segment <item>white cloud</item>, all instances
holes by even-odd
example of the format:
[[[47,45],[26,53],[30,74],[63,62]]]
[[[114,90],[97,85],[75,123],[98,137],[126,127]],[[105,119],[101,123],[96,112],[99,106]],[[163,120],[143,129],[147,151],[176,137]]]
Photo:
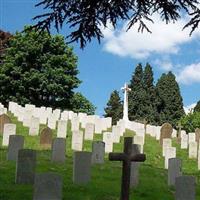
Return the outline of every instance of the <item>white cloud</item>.
[[[165,71],[169,71],[172,70],[173,66],[169,58],[168,57],[164,57],[160,59],[156,59],[154,62],[154,64],[160,68],[161,69]]]
[[[180,72],[176,74],[176,78],[178,82],[184,84],[189,84],[187,85],[194,83],[200,83],[200,63],[195,63],[197,64],[192,64],[184,67],[181,71],[178,71]]]
[[[188,114],[193,110],[197,103],[193,103],[193,104],[186,106],[184,106],[184,110],[186,114]]]
[[[111,53],[124,57],[126,56],[134,58],[145,58],[149,57],[153,53],[162,54],[174,54],[178,53],[181,44],[189,42],[194,38],[200,34],[196,32],[189,38],[189,29],[182,31],[183,26],[187,23],[187,19],[183,18],[175,23],[167,24],[161,20],[158,16],[154,16],[154,24],[147,22],[148,26],[152,32],[152,34],[145,31],[143,33],[139,33],[137,29],[138,25],[133,26],[129,31],[126,31],[126,24],[120,29],[114,30],[110,27],[103,30],[104,38],[104,50]]]

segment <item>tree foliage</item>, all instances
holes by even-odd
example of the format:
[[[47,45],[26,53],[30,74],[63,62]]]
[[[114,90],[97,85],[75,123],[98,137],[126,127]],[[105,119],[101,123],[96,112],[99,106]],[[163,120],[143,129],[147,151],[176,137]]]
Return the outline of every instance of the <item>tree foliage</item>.
[[[138,64],[135,69],[135,71],[132,75],[132,76],[129,87],[131,88],[131,92],[129,92],[129,119],[132,120],[143,120],[145,116],[145,108],[144,104],[145,98],[145,92],[143,80],[143,71],[142,64]]]
[[[176,81],[174,74],[171,72],[170,72],[166,74],[162,74],[162,75],[158,81],[156,87],[157,91],[160,101],[158,108],[158,110],[160,117],[160,123],[168,122],[175,126],[178,120],[184,115],[183,102],[178,83]]]
[[[3,62],[3,55],[4,55],[7,48],[8,48],[8,44],[9,40],[10,39],[12,35],[8,32],[4,32],[3,30],[0,30],[0,64],[4,63]]]
[[[200,112],[200,101],[198,101],[196,106],[194,108],[194,112]]]
[[[95,113],[96,107],[79,92],[78,92],[74,94],[72,99],[71,100],[71,106],[73,111],[77,113],[80,112],[87,113],[89,115],[94,115]]]
[[[185,130],[189,133],[190,132],[194,132],[196,128],[200,128],[200,112],[195,112],[193,113],[188,113],[190,114],[183,116],[185,117],[182,117],[180,121],[183,128]]]
[[[156,91],[154,84],[154,80],[152,67],[147,63],[143,71],[142,64],[138,64],[138,65],[135,69],[135,71],[132,76],[129,87],[131,88],[131,92],[129,94],[129,119],[132,120],[136,120],[143,121],[144,119],[150,123],[154,124],[158,123],[159,119],[158,113],[157,110],[157,105],[158,103]]]
[[[118,22],[124,20],[128,20],[129,22],[127,27],[127,31],[129,29],[137,23],[139,23],[138,31],[148,30],[146,31],[151,32],[145,23],[148,21],[153,22],[152,14],[158,14],[162,20],[167,23],[176,21],[183,16],[182,13],[184,13],[190,16],[188,23],[183,28],[191,27],[191,33],[196,29],[197,29],[200,21],[200,17],[199,0],[151,0],[152,1],[146,0],[143,1],[139,0],[130,1],[128,0],[98,0],[92,1],[88,0],[78,1],[70,0],[66,1],[60,0],[42,0],[35,6],[41,6],[48,12],[37,16],[33,18],[37,21],[35,27],[45,30],[50,31],[52,23],[58,31],[65,25],[70,29],[68,37],[72,43],[73,41],[80,42],[80,46],[83,47],[85,46],[87,42],[90,42],[92,38],[97,38],[99,42],[103,36],[101,26],[106,27],[110,22],[115,29]]]
[[[7,105],[9,101],[15,101],[22,105],[27,103],[31,103],[37,106],[51,106],[54,108],[70,108],[70,100],[73,96],[73,89],[78,87],[80,81],[77,77],[78,73],[77,64],[77,58],[74,54],[72,48],[66,45],[63,37],[58,35],[52,36],[45,32],[40,34],[28,27],[21,33],[17,32],[11,40],[10,39],[9,47],[6,52],[3,65],[0,69],[0,102]]]
[[[115,90],[111,93],[110,97],[109,102],[108,100],[107,107],[103,110],[105,110],[105,115],[103,116],[108,117],[112,117],[112,123],[115,124],[120,120],[118,119],[122,119],[123,112],[123,108],[121,98],[120,100],[119,92],[116,90]]]

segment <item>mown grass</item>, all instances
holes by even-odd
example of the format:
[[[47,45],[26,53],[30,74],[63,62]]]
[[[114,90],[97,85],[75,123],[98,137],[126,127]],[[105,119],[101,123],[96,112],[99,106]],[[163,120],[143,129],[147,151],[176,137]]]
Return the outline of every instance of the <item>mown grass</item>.
[[[75,185],[72,181],[73,153],[71,150],[71,138],[70,123],[68,127],[66,150],[66,154],[67,158],[65,164],[54,164],[50,162],[51,153],[50,149],[43,149],[39,144],[39,136],[28,136],[28,128],[26,128],[12,116],[12,122],[17,124],[17,134],[24,135],[25,137],[25,148],[28,148],[37,150],[37,172],[54,172],[60,174],[63,179],[63,200],[119,200],[120,195],[121,173],[121,162],[112,162],[108,160],[108,156],[105,157],[105,164],[92,166],[92,178],[90,183],[84,186]],[[140,167],[139,185],[135,188],[131,190],[130,199],[139,200],[174,200],[174,188],[169,188],[167,185],[167,171],[163,168],[164,164],[164,160],[161,154],[162,150],[158,142],[153,138],[149,136],[146,136],[144,150],[147,156],[147,160]],[[0,146],[0,196],[0,200],[31,200],[33,195],[33,186],[27,185],[19,185],[15,184],[15,162],[6,161],[6,156],[7,148]],[[183,170],[184,174],[195,175],[197,179],[197,190],[196,199],[200,200],[200,174],[197,169],[197,161],[188,159],[188,154],[186,150],[180,150],[180,146],[174,140],[172,145],[177,147],[177,156],[183,160]],[[123,137],[120,144],[114,144],[114,152],[121,152],[123,149]],[[91,151],[92,142],[88,141],[84,141],[84,151]],[[133,132],[126,130],[125,136],[134,136]],[[94,140],[102,140],[102,135],[95,135]],[[2,144],[2,135],[0,135],[0,145]],[[56,137],[56,133],[54,130],[54,137]],[[45,127],[42,125],[39,130]]]

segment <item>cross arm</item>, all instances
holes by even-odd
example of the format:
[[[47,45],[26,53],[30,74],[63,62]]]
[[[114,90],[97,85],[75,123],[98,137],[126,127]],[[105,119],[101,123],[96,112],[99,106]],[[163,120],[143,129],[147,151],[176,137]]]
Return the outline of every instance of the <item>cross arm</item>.
[[[144,154],[138,154],[134,155],[131,155],[131,161],[140,162],[144,162],[146,159],[146,155]]]
[[[112,161],[124,161],[126,158],[125,154],[123,153],[109,153],[109,160]]]

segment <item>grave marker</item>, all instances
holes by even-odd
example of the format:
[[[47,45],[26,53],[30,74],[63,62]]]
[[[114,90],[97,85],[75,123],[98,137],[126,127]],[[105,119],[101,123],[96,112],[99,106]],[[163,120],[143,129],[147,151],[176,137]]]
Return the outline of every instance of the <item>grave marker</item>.
[[[93,140],[94,130],[95,127],[93,123],[86,123],[85,128],[85,135],[84,136],[85,140]]]
[[[59,175],[52,173],[44,173],[42,174],[36,174],[34,184],[34,193],[33,200],[62,200],[62,188],[63,186],[62,179]]]
[[[168,162],[168,186],[175,186],[175,183],[176,177],[182,176],[182,172],[181,167],[182,164],[180,159],[176,158],[170,158]]]
[[[51,161],[53,162],[64,163],[65,161],[66,144],[66,140],[63,138],[56,138],[53,140],[52,147],[52,154]]]
[[[20,135],[10,135],[9,138],[9,143],[7,156],[7,160],[14,161],[16,161],[18,156],[18,151],[21,149],[23,149],[24,143],[24,137]]]
[[[92,147],[92,164],[102,164],[104,163],[105,149],[105,143],[101,141],[96,141],[98,142],[93,142]]]
[[[5,114],[1,114],[3,115],[0,115],[0,134],[3,134],[4,124],[12,123],[11,122],[11,120],[9,116]]]
[[[4,124],[3,137],[2,145],[4,146],[8,146],[9,142],[9,136],[11,135],[15,135],[16,133],[16,124],[10,124],[12,123],[8,124]]]
[[[73,169],[73,182],[76,184],[86,184],[90,181],[91,177],[91,161],[92,153],[88,152],[74,152]]]
[[[112,161],[122,161],[123,163],[122,174],[121,193],[121,200],[129,200],[129,195],[130,181],[131,163],[131,162],[135,161],[139,162],[143,162],[147,159],[146,158],[145,154],[142,154],[132,155],[132,139],[134,139],[130,137],[126,137],[125,139],[124,137],[124,152],[122,153],[109,153],[109,160]]]
[[[172,133],[173,129],[171,125],[172,124],[166,123],[165,122],[162,126],[160,132],[161,130],[160,141],[161,146],[163,142],[164,137],[165,138],[171,138]]]
[[[66,138],[67,134],[67,121],[65,120],[59,120],[58,122],[57,137],[62,138]]]
[[[178,200],[195,200],[195,177],[191,176],[179,176],[181,177],[177,177],[175,183],[175,199]]]
[[[16,167],[16,179],[15,179],[17,184],[33,184],[34,182],[35,173],[36,163],[36,152],[35,150],[25,149],[20,149],[18,152],[17,162]]]
[[[40,138],[40,145],[41,145],[46,148],[47,148],[51,147],[52,141],[52,135],[53,137],[52,130],[48,127],[46,128],[44,128],[41,133]]]

